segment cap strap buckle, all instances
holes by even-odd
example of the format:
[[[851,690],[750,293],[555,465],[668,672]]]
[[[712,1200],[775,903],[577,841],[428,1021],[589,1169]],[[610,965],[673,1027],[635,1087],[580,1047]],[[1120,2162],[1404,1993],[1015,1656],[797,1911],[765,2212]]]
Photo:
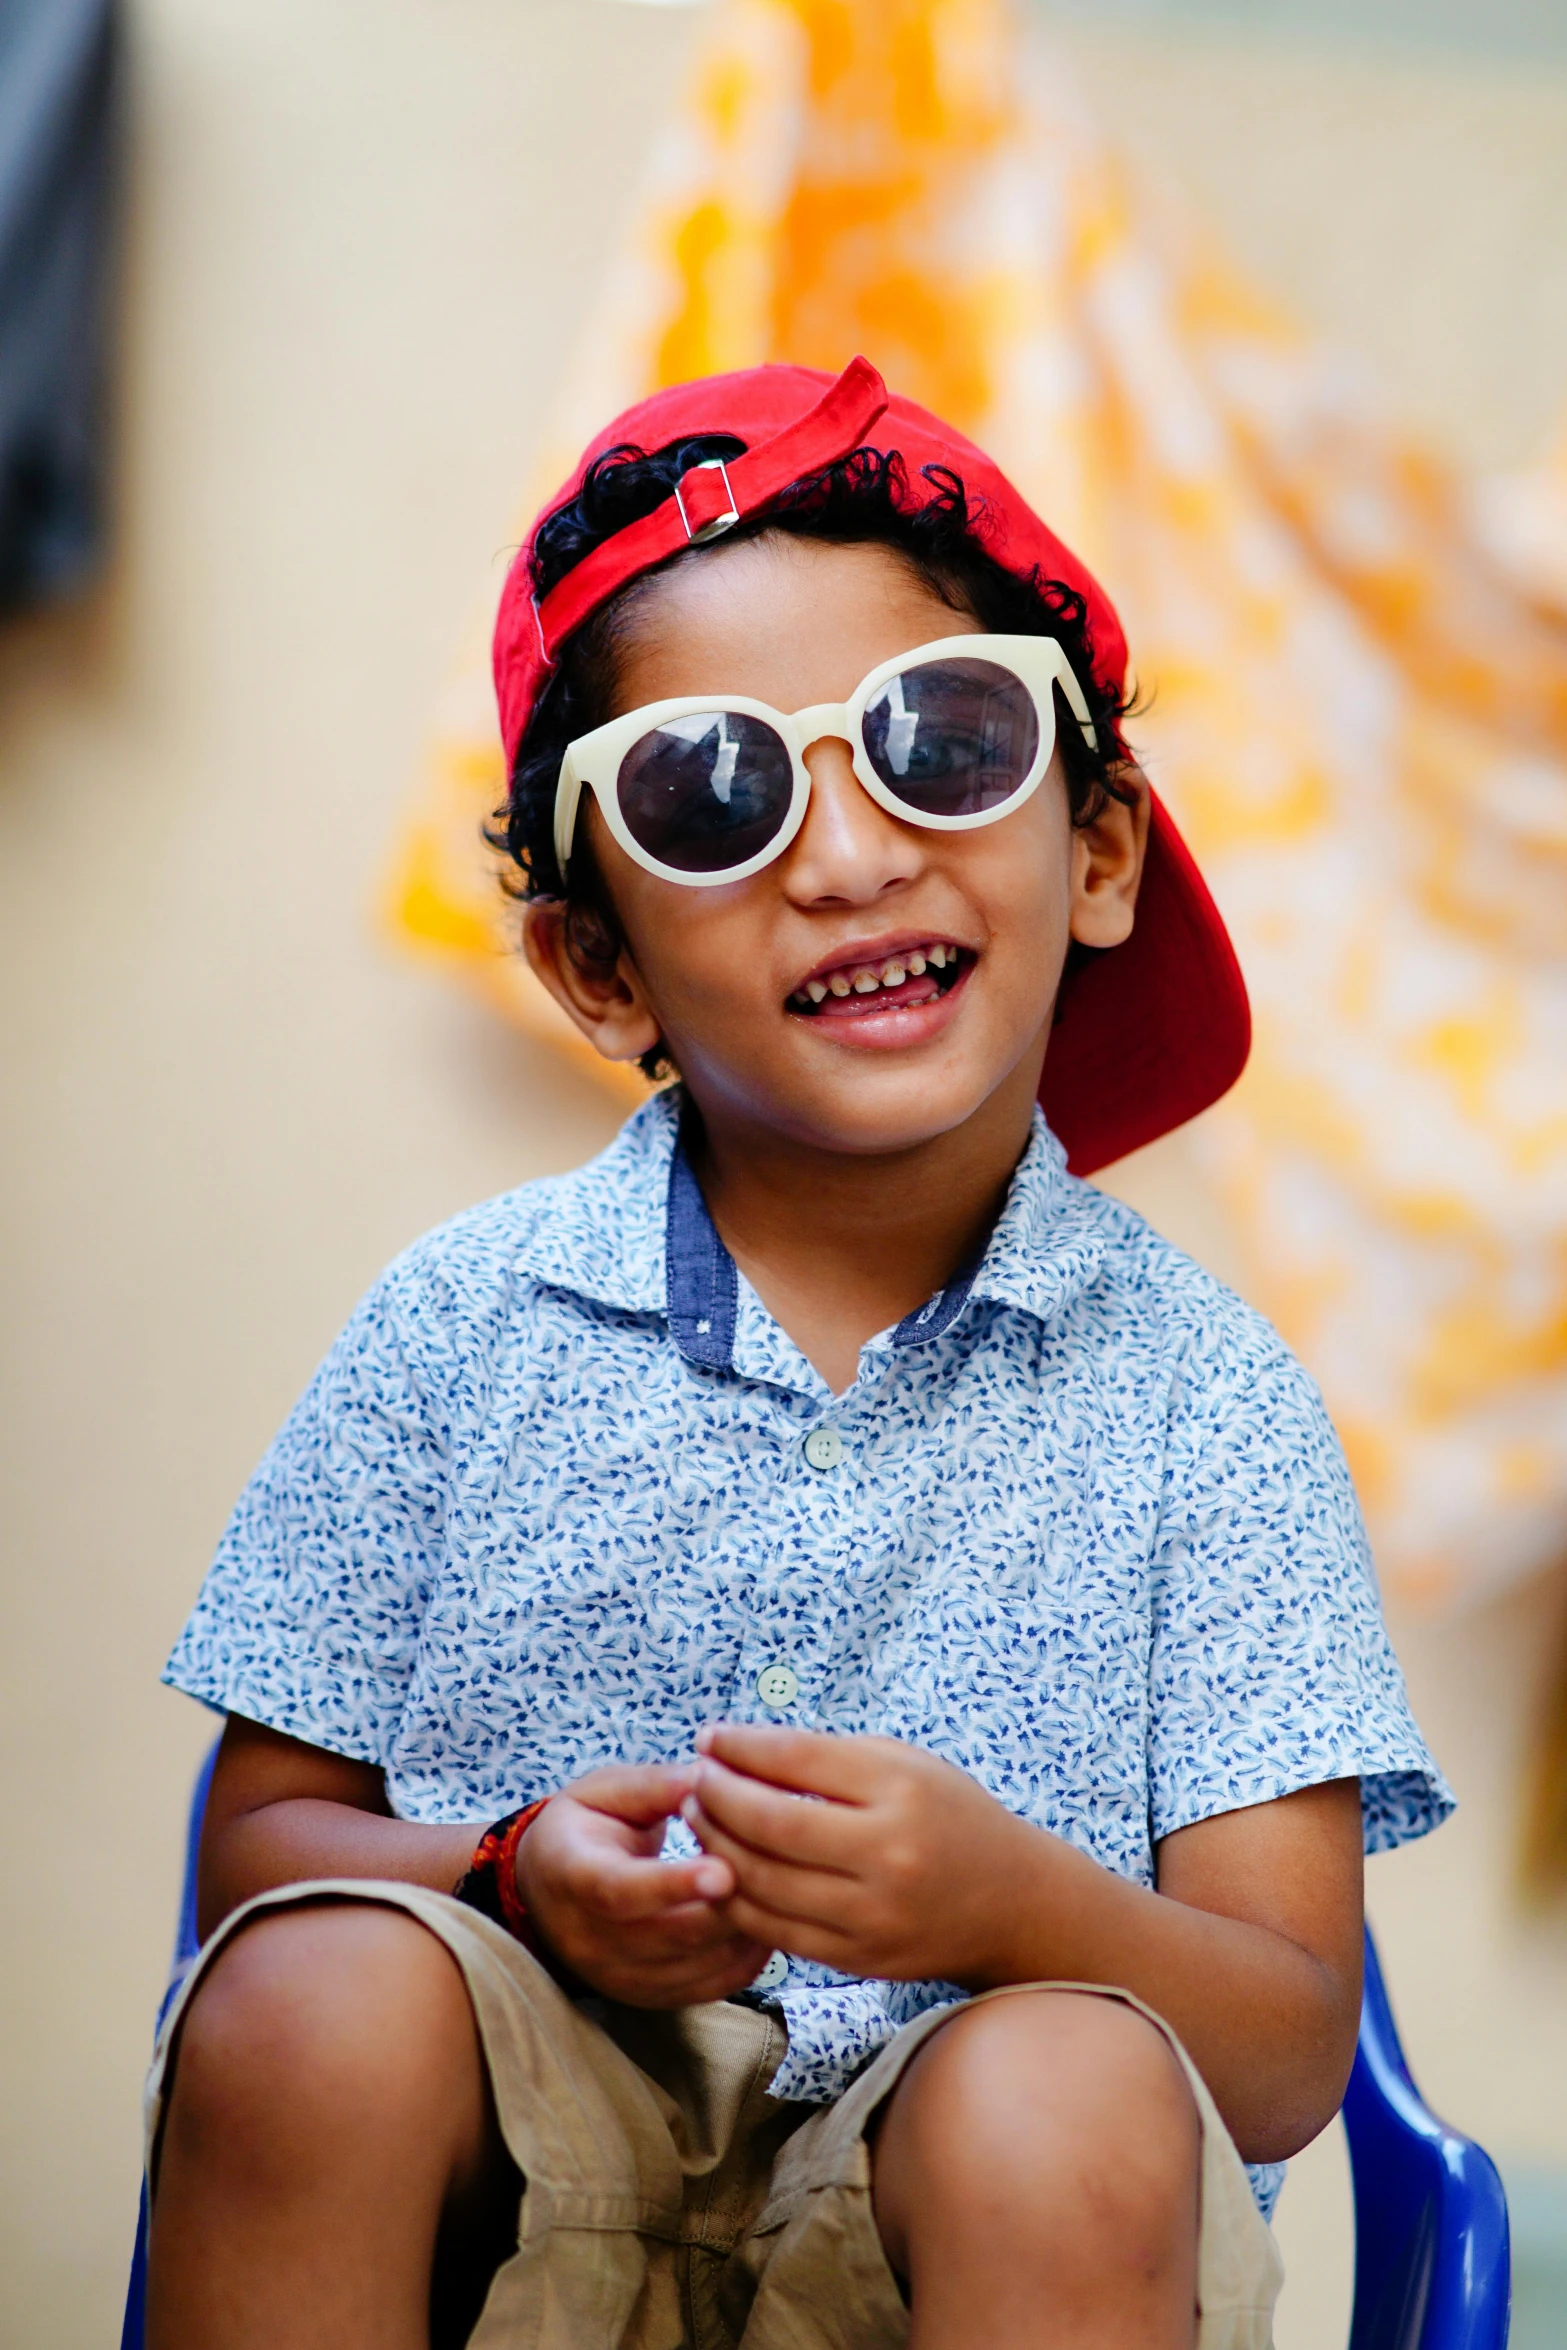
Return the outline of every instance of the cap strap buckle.
[[[724,460],[715,457],[691,467],[676,485],[674,493],[681,520],[689,543],[702,544],[724,533],[741,519]],[[682,492],[695,474],[714,470],[720,474],[728,509],[693,527]]]
[[[761,510],[804,473],[828,463],[857,447],[886,409],[888,396],[880,375],[864,358],[855,358],[808,413],[731,461],[709,460],[687,470],[672,499],[664,498],[653,512],[606,538],[540,599],[538,623],[545,648],[559,643],[622,584],[682,549],[668,507],[676,506],[684,544],[701,543]],[[711,512],[717,486],[697,480],[703,472],[718,472],[729,509]],[[728,463],[732,462],[747,504],[740,509]],[[520,689],[531,703],[532,688],[524,677]]]

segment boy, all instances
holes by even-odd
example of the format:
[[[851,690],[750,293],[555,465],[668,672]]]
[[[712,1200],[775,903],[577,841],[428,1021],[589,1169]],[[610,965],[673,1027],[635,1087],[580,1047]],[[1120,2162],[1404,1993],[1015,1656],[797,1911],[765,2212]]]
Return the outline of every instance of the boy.
[[[168,1677],[229,1715],[201,1856],[205,1953],[163,2033],[150,2092],[152,2343],[641,2350],[1266,2345],[1280,2272],[1264,2215],[1278,2170],[1337,2110],[1359,2015],[1361,1853],[1425,1831],[1448,1808],[1383,1636],[1352,1492],[1316,1393],[1268,1328],[1115,1203],[1072,1179],[1205,1107],[1245,1058],[1245,999],[1217,913],[1121,740],[1124,645],[1102,593],[977,450],[854,363],[838,381],[772,368],[663,393],[601,435],[513,568],[497,630],[497,679],[513,784],[503,835],[525,878],[532,967],[600,1052],[679,1074],[592,1167],[461,1216],[401,1258],[361,1307],[244,1496]]]

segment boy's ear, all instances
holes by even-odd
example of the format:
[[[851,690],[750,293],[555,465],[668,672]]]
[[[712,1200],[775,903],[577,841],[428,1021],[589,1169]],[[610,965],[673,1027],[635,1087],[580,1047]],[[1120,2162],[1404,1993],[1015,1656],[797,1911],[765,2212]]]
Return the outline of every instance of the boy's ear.
[[[612,941],[591,913],[569,908],[559,900],[539,900],[525,907],[523,947],[531,970],[599,1054],[611,1061],[635,1061],[661,1044],[661,1030],[628,949]]]
[[[1122,944],[1132,931],[1148,835],[1150,812],[1147,779],[1136,765],[1128,760],[1118,768],[1115,779],[1119,786],[1134,786],[1137,795],[1131,805],[1108,795],[1098,815],[1072,832],[1070,936],[1086,945],[1102,949]]]

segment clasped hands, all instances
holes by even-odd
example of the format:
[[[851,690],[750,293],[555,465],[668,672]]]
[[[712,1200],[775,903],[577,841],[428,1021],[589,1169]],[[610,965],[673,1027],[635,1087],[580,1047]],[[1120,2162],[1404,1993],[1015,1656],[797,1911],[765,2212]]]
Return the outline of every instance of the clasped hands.
[[[774,1948],[868,1978],[949,1980],[973,1990],[1009,1978],[1005,1947],[1021,1885],[1047,1857],[1052,1840],[1006,1810],[966,1773],[917,1748],[883,1737],[840,1737],[770,1726],[723,1725],[701,1731],[695,1761],[677,1766],[610,1766],[587,1774],[555,1798],[524,1836],[517,1855],[518,1889],[551,1949],[573,1972],[605,1996],[633,2006],[673,2007],[720,1999],[750,1984]],[[684,1818],[703,1849],[696,1858],[667,1862],[658,1858],[669,1818]]]

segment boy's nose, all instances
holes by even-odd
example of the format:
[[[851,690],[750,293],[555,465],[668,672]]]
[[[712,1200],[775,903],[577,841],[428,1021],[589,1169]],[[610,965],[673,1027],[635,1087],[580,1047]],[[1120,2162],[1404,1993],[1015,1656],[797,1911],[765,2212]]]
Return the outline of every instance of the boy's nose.
[[[803,827],[784,859],[783,879],[786,893],[798,904],[844,903],[865,904],[917,877],[925,858],[918,832],[887,815],[862,788],[855,775],[848,743],[834,736],[823,736],[806,749],[805,760],[813,784]]]

